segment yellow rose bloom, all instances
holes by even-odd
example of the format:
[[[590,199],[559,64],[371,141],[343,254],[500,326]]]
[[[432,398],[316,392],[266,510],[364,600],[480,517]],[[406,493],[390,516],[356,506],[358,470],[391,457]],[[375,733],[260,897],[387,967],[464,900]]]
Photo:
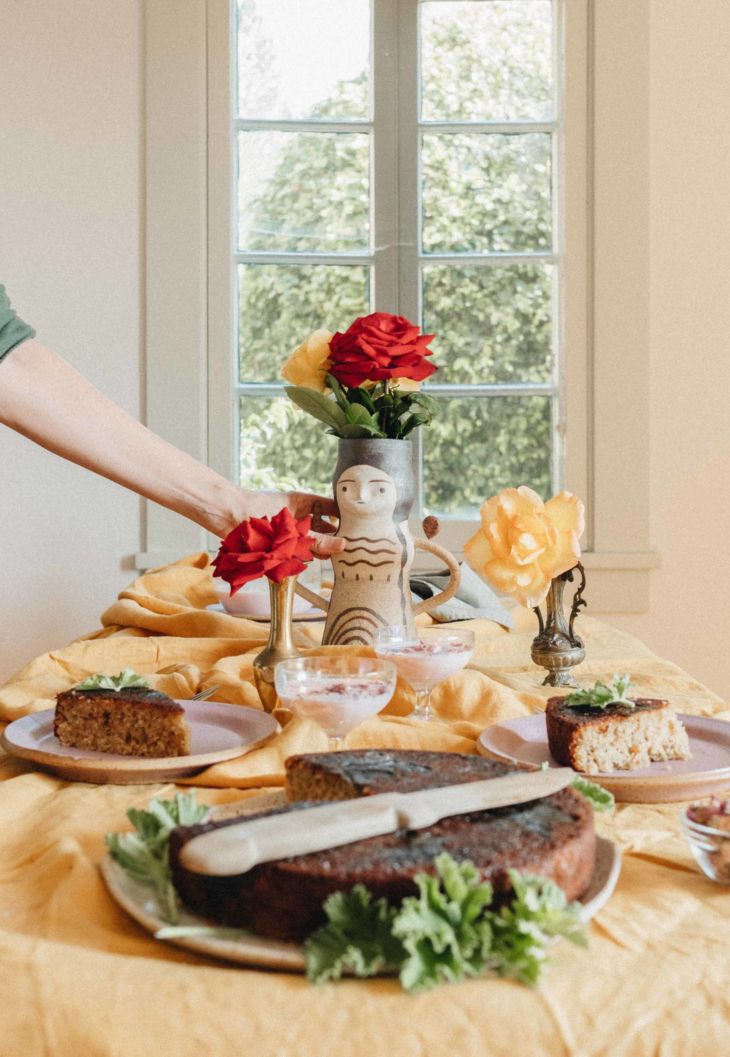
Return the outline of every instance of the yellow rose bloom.
[[[291,355],[283,366],[281,374],[284,379],[294,385],[312,389],[322,392],[326,390],[326,376],[330,352],[329,342],[334,334],[324,329],[319,329],[312,333]]]
[[[513,596],[524,606],[537,607],[546,597],[552,579],[574,567],[581,555],[579,539],[585,527],[583,503],[573,494],[563,491],[546,503],[529,487],[504,489],[481,507],[481,526],[465,546],[465,553],[472,567],[499,590]]]

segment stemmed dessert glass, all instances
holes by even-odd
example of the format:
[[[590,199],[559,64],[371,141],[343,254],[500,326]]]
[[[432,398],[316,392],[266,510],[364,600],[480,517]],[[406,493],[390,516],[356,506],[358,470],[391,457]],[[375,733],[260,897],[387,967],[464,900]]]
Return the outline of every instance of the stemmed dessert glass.
[[[281,703],[295,713],[315,721],[328,735],[330,751],[342,749],[345,736],[353,729],[385,707],[394,693],[396,681],[396,667],[387,660],[355,657],[316,656],[296,658],[279,662],[274,669],[275,687]]]
[[[431,709],[431,692],[434,686],[453,675],[465,667],[473,655],[475,642],[473,631],[468,629],[438,628],[419,628],[415,633],[404,624],[376,629],[374,644],[377,655],[394,663],[400,676],[416,690],[416,703],[411,718],[423,721],[430,721],[435,718]]]

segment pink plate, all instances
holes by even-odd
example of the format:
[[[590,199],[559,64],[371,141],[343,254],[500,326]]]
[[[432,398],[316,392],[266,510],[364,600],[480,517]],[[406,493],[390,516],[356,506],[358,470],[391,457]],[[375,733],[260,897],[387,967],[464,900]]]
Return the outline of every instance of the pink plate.
[[[679,718],[687,730],[692,755],[690,759],[654,763],[644,768],[585,775],[612,792],[618,801],[655,803],[683,801],[709,795],[730,786],[730,722],[685,714],[680,714]],[[549,753],[544,713],[496,724],[484,730],[477,741],[477,749],[483,755],[512,763],[559,766]]]
[[[240,756],[260,746],[279,729],[277,721],[261,710],[222,702],[181,700],[191,732],[191,754],[186,756],[155,758],[119,755],[64,746],[59,743],[53,732],[54,709],[50,709],[23,717],[11,723],[0,736],[0,742],[8,753],[35,763],[69,780],[105,784],[126,784],[155,783],[194,774],[213,764]]]

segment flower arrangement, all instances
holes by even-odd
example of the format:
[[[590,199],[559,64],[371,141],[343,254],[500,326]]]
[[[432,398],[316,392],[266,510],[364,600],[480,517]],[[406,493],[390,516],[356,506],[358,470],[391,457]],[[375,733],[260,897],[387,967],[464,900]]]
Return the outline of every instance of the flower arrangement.
[[[516,598],[523,605],[536,608],[546,598],[552,579],[573,568],[580,559],[581,553],[579,541],[585,526],[584,505],[580,499],[565,490],[545,503],[530,487],[506,488],[481,506],[481,526],[465,545],[465,553],[472,567],[499,590]]]
[[[294,351],[282,369],[282,375],[290,384],[285,390],[289,398],[299,407],[328,426],[328,432],[343,438],[380,438],[405,439],[415,427],[430,423],[435,410],[435,400],[418,390],[419,385],[436,371],[436,366],[428,361],[433,352],[428,346],[434,335],[421,334],[419,328],[404,317],[377,312],[355,320],[345,332],[316,331]]]
[[[232,597],[247,583],[264,576],[275,583],[281,583],[286,577],[299,575],[313,558],[312,546],[316,540],[309,534],[312,517],[297,519],[285,508],[272,517],[252,517],[242,522],[225,537],[213,562],[214,574],[229,583]]]

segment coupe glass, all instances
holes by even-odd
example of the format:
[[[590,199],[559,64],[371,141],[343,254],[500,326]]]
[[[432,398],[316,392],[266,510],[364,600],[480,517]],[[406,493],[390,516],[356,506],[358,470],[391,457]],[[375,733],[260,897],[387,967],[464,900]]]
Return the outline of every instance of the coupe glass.
[[[474,649],[474,633],[469,629],[437,628],[419,628],[415,633],[406,626],[391,626],[377,629],[374,644],[378,656],[394,662],[400,677],[410,684],[416,692],[416,703],[412,718],[428,722],[433,719],[430,700],[432,687],[463,669],[472,657]]]
[[[291,659],[277,663],[274,671],[276,691],[282,704],[296,714],[313,720],[328,734],[330,750],[342,749],[345,736],[354,728],[383,709],[393,696],[396,680],[396,668],[391,662],[378,659],[354,657],[321,656]]]

